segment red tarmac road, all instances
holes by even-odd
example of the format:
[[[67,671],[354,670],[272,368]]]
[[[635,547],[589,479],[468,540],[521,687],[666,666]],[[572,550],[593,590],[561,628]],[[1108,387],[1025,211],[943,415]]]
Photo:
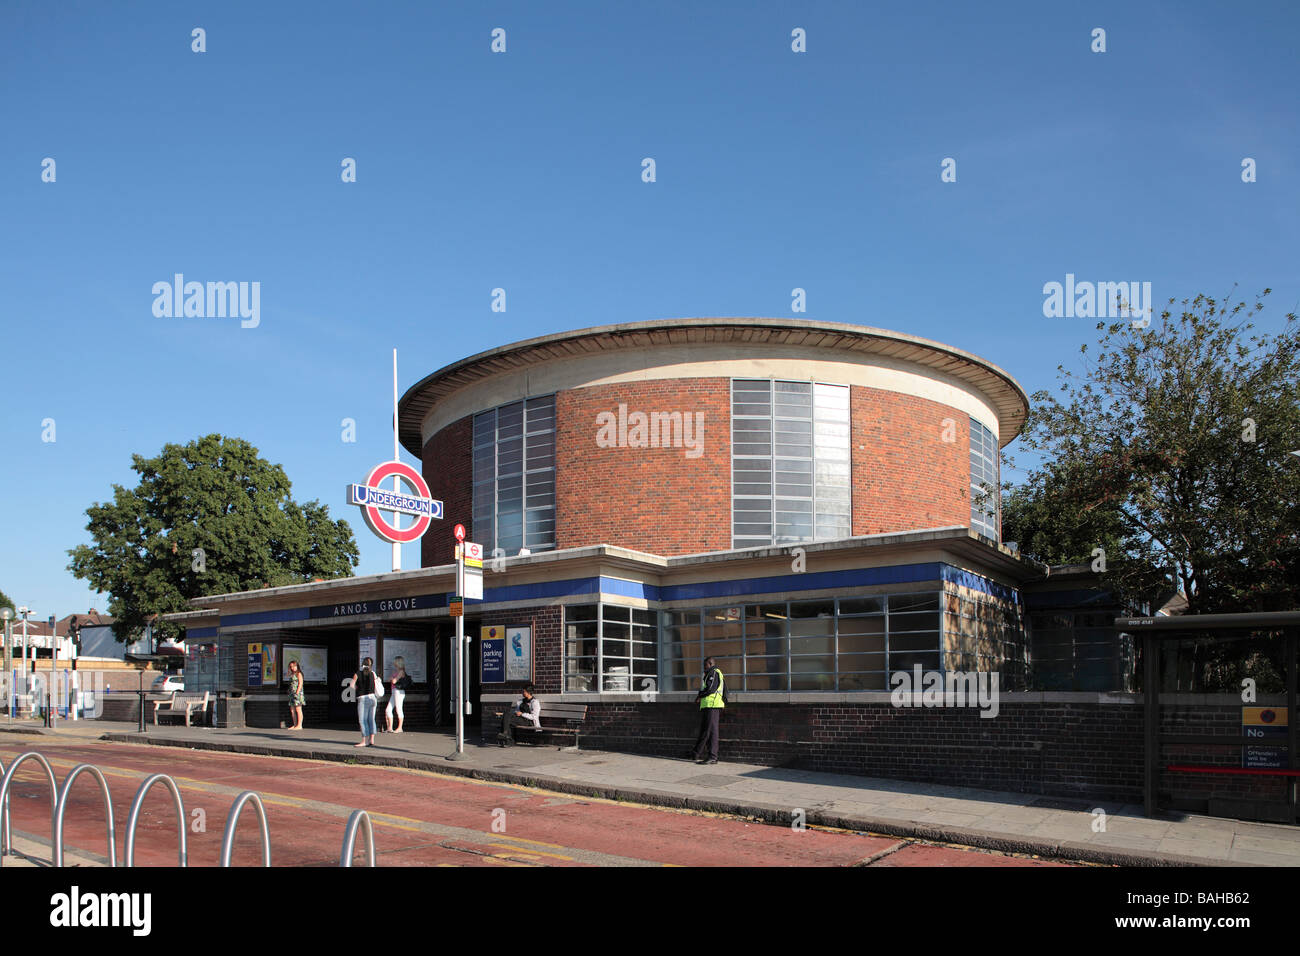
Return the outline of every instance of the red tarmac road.
[[[484,782],[426,772],[306,760],[103,743],[71,745],[0,741],[0,758],[6,767],[24,750],[37,749],[51,762],[60,785],[77,763],[93,763],[105,773],[112,794],[119,864],[124,853],[126,822],[132,798],[144,777],[156,772],[170,773],[181,789],[188,820],[188,859],[191,866],[216,866],[228,811],[240,792],[255,790],[266,805],[274,866],[337,866],[346,820],[353,809],[364,809],[372,816],[380,866],[588,866],[667,865],[690,866],[1034,866],[1060,863],[881,836],[814,828],[801,831],[729,817],[564,795],[520,786]],[[177,859],[177,825],[172,796],[159,784],[146,798],[136,839],[136,865],[175,866]],[[65,847],[104,856],[106,839],[101,792],[90,774],[77,780],[65,820]],[[28,760],[15,778],[11,803],[14,831],[50,838],[49,784],[36,762]],[[234,865],[260,864],[260,842],[255,811],[248,805],[241,818],[233,858]]]

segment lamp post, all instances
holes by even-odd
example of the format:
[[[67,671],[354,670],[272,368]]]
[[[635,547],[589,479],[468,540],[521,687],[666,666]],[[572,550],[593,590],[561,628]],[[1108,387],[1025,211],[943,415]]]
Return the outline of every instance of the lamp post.
[[[29,695],[30,689],[30,681],[27,669],[27,652],[28,648],[27,625],[27,619],[31,612],[29,608],[24,606],[17,609],[18,613],[22,618],[23,667],[22,665],[24,691],[25,695]]]
[[[8,685],[11,678],[11,621],[14,612],[10,607],[6,606],[0,609],[0,619],[3,629],[3,651],[4,685]],[[14,702],[13,691],[10,687],[10,693],[6,694],[7,700],[8,721],[12,724]]]

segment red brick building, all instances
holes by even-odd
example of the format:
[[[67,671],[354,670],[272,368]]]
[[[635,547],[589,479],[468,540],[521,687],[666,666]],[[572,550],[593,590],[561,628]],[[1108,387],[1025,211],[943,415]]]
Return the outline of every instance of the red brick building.
[[[704,657],[719,662],[735,705],[723,721],[723,756],[890,775],[1017,788],[1032,774],[1068,789],[1128,794],[1127,770],[1091,781],[1087,755],[1066,735],[1050,756],[1026,737],[1055,732],[1057,720],[1027,688],[1027,641],[1022,593],[1046,571],[999,542],[998,456],[1026,421],[1027,396],[1007,373],[968,352],[900,333],[804,319],[670,319],[587,329],[507,344],[436,370],[406,391],[399,405],[400,437],[444,511],[422,542],[420,569],[204,598],[178,620],[213,659],[214,689],[246,693],[248,722],[272,727],[288,717],[281,683],[288,658],[302,660],[308,679],[307,723],[355,721],[355,707],[339,689],[365,655],[387,672],[399,655],[416,682],[406,704],[410,730],[451,721],[454,567],[451,524],[462,523],[487,555],[482,600],[465,603],[469,694],[474,720],[532,681],[542,701],[588,704],[586,739],[596,746],[678,755],[693,738],[694,697]],[[934,710],[894,694],[900,675],[979,678],[1002,702],[970,699]],[[1087,694],[1064,705],[1089,727],[1129,727],[1134,708]]]

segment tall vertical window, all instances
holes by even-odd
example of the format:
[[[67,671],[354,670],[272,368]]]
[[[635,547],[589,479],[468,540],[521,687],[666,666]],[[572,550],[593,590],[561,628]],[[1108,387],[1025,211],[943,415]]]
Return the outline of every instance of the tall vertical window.
[[[999,450],[997,442],[991,430],[972,418],[970,422],[970,462],[971,528],[976,532],[999,541]]]
[[[782,381],[737,379],[732,382],[733,547],[738,548],[847,537],[851,527],[849,393],[847,386]]]
[[[553,395],[507,404],[475,416],[473,426],[473,537],[490,552],[499,548],[510,554],[524,548],[542,550],[554,547],[555,511],[555,403]]]

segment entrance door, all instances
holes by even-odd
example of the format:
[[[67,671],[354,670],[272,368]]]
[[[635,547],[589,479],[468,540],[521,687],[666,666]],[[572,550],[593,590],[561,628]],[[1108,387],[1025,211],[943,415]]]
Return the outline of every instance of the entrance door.
[[[329,701],[328,719],[330,723],[346,723],[357,724],[357,709],[354,696],[348,694],[349,701],[344,702],[344,696],[346,689],[344,682],[348,680],[357,672],[359,665],[358,643],[354,634],[351,639],[332,639],[329,651],[328,683],[330,696]]]

